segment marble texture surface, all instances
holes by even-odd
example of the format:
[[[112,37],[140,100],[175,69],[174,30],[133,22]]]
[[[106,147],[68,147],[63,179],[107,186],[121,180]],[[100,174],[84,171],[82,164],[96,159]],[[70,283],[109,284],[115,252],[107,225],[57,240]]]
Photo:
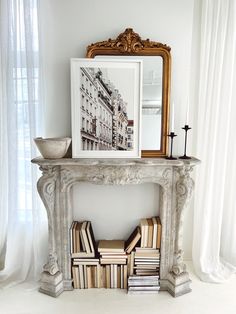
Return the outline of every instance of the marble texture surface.
[[[36,158],[31,161],[38,164],[42,173],[37,185],[38,191],[47,211],[48,218],[49,238],[49,255],[48,262],[44,267],[44,272],[48,269],[51,277],[50,269],[60,271],[63,276],[63,284],[64,290],[72,290],[70,247],[69,229],[73,219],[72,214],[71,194],[70,191],[72,186],[79,182],[89,182],[94,184],[117,185],[151,183],[157,184],[161,187],[160,192],[160,216],[162,224],[162,233],[160,274],[161,290],[167,290],[174,296],[178,296],[191,291],[190,284],[191,283],[183,258],[183,231],[184,213],[187,208],[193,193],[194,183],[191,174],[193,167],[200,161],[194,158],[189,160],[167,160],[163,158],[153,159],[59,159],[52,160],[40,158]],[[50,287],[46,293],[55,296],[55,288],[50,291]]]

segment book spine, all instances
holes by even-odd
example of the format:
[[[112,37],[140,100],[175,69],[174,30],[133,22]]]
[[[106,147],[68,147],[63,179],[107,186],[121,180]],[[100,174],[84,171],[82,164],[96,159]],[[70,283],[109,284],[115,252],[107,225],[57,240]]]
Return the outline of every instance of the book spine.
[[[87,269],[86,271],[87,266],[85,265],[83,265],[84,280],[84,286],[86,290],[88,288],[87,273]]]
[[[82,235],[85,247],[85,251],[88,253],[91,253],[88,239],[86,229],[87,229],[86,225],[87,227],[87,222],[85,222],[87,221],[83,222],[81,230],[82,230]]]
[[[111,288],[111,269],[110,265],[106,265],[106,288]]]
[[[153,224],[153,241],[152,246],[155,250],[157,246],[157,224],[156,217],[154,217],[152,218]]]
[[[121,265],[121,289],[124,289],[124,265]]]
[[[73,246],[72,244],[73,250],[72,248],[72,253],[75,253],[76,251],[76,232],[75,234],[76,227],[78,223],[79,222],[75,221],[72,229],[72,240]]]
[[[130,268],[130,275],[133,275],[134,271],[134,260],[135,252],[131,252]]]
[[[96,275],[95,269],[96,271],[96,266],[91,266],[91,278],[92,276],[91,281],[92,288],[96,288],[96,277],[95,279]]]
[[[84,287],[84,278],[83,265],[79,265],[79,272],[80,284],[80,288],[83,289],[84,289],[85,285]]]
[[[117,288],[121,288],[121,265],[118,265],[117,268]]]
[[[99,263],[97,266],[97,288],[101,288],[101,267]]]
[[[118,273],[117,268],[117,264],[115,264],[114,267],[114,288],[117,288],[117,275]]]
[[[124,289],[127,289],[127,283],[128,279],[127,274],[127,265],[124,265]]]
[[[78,267],[73,266],[72,269],[72,273],[73,285],[74,289],[78,289],[78,285],[76,275],[76,268]]]
[[[160,249],[161,245],[161,237],[162,229],[161,222],[159,217],[157,217],[158,228],[157,233],[157,248]]]
[[[106,267],[105,266],[101,266],[103,270],[102,275],[102,279],[103,283],[102,286],[103,288],[107,288],[106,283]]]
[[[92,270],[91,266],[87,266],[86,268],[87,274],[87,284],[88,288],[92,288],[92,275],[91,270]]]
[[[114,288],[114,265],[112,264],[110,265],[111,269],[111,288]]]

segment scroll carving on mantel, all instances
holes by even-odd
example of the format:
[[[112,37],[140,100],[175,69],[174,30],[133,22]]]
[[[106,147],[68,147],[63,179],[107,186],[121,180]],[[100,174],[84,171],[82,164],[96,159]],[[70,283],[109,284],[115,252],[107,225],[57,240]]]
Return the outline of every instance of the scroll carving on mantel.
[[[61,294],[64,290],[63,285],[62,273],[59,268],[58,262],[56,237],[57,233],[55,214],[55,201],[58,178],[60,167],[56,166],[49,166],[41,165],[40,169],[42,172],[42,177],[38,180],[37,187],[40,196],[46,209],[48,218],[48,238],[49,248],[48,259],[47,263],[43,266],[43,270],[40,282],[40,287],[39,291],[54,297],[56,297]]]
[[[89,182],[94,184],[115,185],[153,183],[160,185],[160,214],[162,225],[161,260],[160,267],[160,278],[161,290],[167,290],[174,296],[181,295],[190,291],[190,280],[185,266],[183,262],[183,250],[182,245],[184,212],[188,205],[193,192],[194,183],[190,175],[194,165],[199,162],[196,158],[189,161],[179,161],[181,160],[168,161],[164,159],[154,159],[146,161],[145,159],[130,160],[100,160],[64,159],[49,160],[38,158],[31,161],[39,165],[42,172],[42,176],[38,182],[38,190],[47,211],[48,217],[49,239],[49,255],[48,262],[44,267],[44,271],[42,277],[45,281],[41,281],[40,291],[55,296],[59,295],[63,290],[72,290],[71,270],[69,230],[72,220],[71,187],[78,182]]]
[[[177,296],[182,295],[184,290],[184,293],[191,291],[190,285],[191,281],[184,262],[183,259],[184,255],[183,246],[183,235],[184,217],[185,211],[188,207],[190,201],[193,194],[194,186],[194,182],[190,175],[193,169],[193,167],[189,165],[185,165],[184,167],[176,168],[174,169],[175,175],[176,202],[175,209],[176,213],[175,218],[175,239],[174,248],[173,265],[170,272],[168,276],[168,290],[172,295]]]
[[[180,275],[181,273],[186,271],[186,266],[183,262],[183,257],[184,253],[183,248],[183,232],[184,214],[185,210],[188,206],[190,201],[193,194],[194,184],[193,180],[190,176],[190,173],[193,169],[193,167],[185,166],[186,167],[176,169],[177,180],[176,185],[177,204],[176,205],[176,232],[175,230],[176,236],[175,245],[174,258],[174,262],[172,270],[175,275]]]
[[[54,214],[55,206],[55,201],[56,183],[58,178],[59,168],[58,166],[40,166],[40,170],[42,171],[42,176],[39,180],[37,186],[38,191],[41,198],[46,209],[48,218],[49,243],[49,250],[50,254],[55,257],[55,261],[57,259],[56,256],[56,244],[54,231],[55,229],[54,223],[55,224]]]
[[[142,51],[145,47],[145,49],[150,48],[163,48],[166,50],[170,51],[171,49],[170,47],[164,44],[158,42],[150,41],[149,39],[143,40],[141,38],[138,34],[134,32],[132,28],[127,28],[124,32],[119,35],[116,39],[108,39],[107,41],[103,41],[92,44],[87,48],[87,56],[89,57],[94,54],[94,52],[98,47],[99,49],[106,48],[111,48],[112,50],[116,49],[122,53],[138,53]]]

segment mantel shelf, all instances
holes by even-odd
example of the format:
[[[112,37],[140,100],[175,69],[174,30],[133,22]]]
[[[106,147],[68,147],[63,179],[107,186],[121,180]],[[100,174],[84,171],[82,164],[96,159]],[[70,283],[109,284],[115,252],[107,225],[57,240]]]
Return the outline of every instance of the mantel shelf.
[[[185,159],[170,160],[163,158],[150,158],[128,159],[119,159],[121,158],[113,159],[99,159],[77,158],[71,158],[49,159],[45,159],[41,157],[37,157],[32,159],[32,163],[40,165],[49,166],[77,166],[75,165],[84,166],[102,165],[107,166],[122,166],[139,165],[162,166],[166,167],[170,166],[181,167],[186,165],[191,166],[200,163],[200,160],[194,157],[184,160]]]

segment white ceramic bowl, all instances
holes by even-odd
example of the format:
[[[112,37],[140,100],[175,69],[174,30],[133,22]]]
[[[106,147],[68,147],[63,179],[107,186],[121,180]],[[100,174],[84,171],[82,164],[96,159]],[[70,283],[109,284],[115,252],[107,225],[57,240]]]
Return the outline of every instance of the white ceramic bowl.
[[[38,137],[33,139],[37,147],[41,154],[44,158],[49,159],[63,158],[66,154],[71,142],[71,138],[67,137],[63,138],[46,138]]]

